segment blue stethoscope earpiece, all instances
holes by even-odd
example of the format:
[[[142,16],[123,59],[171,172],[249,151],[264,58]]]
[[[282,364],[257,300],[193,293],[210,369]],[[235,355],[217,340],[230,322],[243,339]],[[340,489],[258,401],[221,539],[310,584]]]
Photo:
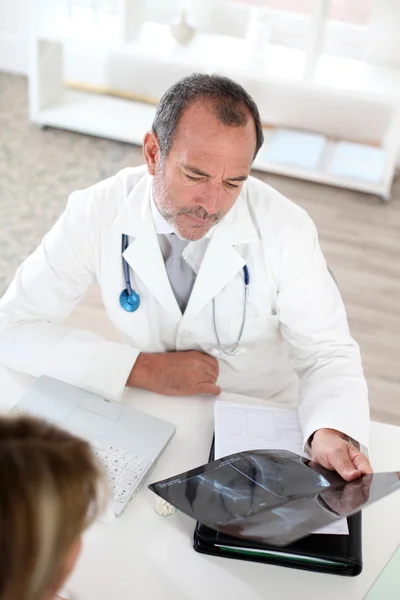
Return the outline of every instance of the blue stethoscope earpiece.
[[[126,289],[121,292],[120,297],[120,304],[123,309],[128,312],[135,312],[139,308],[140,304],[140,297],[133,289],[130,295],[128,290]]]

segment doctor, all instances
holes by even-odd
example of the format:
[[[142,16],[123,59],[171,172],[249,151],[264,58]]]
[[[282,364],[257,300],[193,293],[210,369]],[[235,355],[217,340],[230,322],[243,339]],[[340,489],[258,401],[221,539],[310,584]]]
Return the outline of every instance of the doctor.
[[[7,366],[38,376],[45,374],[118,400],[126,386],[143,388],[167,395],[219,394],[221,389],[289,404],[297,399],[305,444],[311,444],[313,460],[351,480],[371,471],[367,458],[357,449],[357,443],[368,445],[369,416],[367,392],[357,344],[351,338],[342,301],[320,249],[315,226],[305,212],[266,184],[250,176],[251,164],[264,140],[257,106],[241,86],[224,77],[195,74],[179,81],[166,92],[159,103],[152,130],[144,138],[145,167],[124,169],[115,176],[71,195],[64,213],[33,254],[22,265],[0,303],[0,361]],[[106,312],[124,341],[116,344],[88,331],[68,329],[63,322],[93,282],[99,284]]]

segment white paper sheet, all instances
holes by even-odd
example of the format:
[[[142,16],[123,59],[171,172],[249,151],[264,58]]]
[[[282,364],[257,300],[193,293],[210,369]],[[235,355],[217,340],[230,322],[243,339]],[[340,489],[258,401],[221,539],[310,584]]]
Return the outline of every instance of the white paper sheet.
[[[307,456],[303,450],[303,439],[297,412],[256,405],[244,404],[232,402],[216,401],[214,411],[215,437],[215,459],[241,451],[263,449],[285,449],[303,456]],[[314,533],[345,535],[349,533],[346,519],[341,519],[319,530]]]

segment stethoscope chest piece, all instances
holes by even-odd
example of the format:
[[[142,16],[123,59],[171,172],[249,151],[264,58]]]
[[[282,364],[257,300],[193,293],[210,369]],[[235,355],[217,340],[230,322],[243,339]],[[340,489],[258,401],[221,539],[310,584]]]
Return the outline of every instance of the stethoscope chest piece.
[[[140,304],[140,297],[134,290],[129,294],[128,290],[126,289],[121,292],[120,297],[120,304],[123,309],[127,312],[135,312],[139,308]]]
[[[246,321],[246,316],[248,296],[248,289],[250,281],[249,271],[247,265],[243,265],[244,287],[243,312],[242,321],[238,335],[233,345],[229,348],[225,347],[222,343],[218,332],[215,302],[215,298],[213,298],[212,303],[213,322],[215,334],[217,339],[219,349],[214,349],[212,353],[215,355],[235,356],[243,353],[247,350],[239,347]],[[130,277],[129,266],[124,257],[124,253],[128,245],[128,235],[122,234],[122,259],[124,275],[126,287],[121,293],[119,298],[121,307],[127,312],[131,313],[136,311],[140,305],[140,296],[132,287]]]

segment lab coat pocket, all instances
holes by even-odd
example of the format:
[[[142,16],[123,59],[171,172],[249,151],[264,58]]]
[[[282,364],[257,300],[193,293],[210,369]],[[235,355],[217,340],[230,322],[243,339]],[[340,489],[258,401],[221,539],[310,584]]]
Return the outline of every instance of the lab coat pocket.
[[[263,315],[252,315],[247,313],[245,320],[241,341],[245,345],[253,343],[266,338],[275,337],[279,331],[279,319],[278,315],[273,315],[269,314]],[[217,321],[218,334],[223,345],[231,345],[237,340],[242,324],[243,315],[221,315]]]
[[[246,320],[240,342],[234,354],[231,356],[224,353],[217,343],[212,347],[210,354],[227,363],[236,370],[243,370],[254,367],[256,363],[265,361],[275,354],[280,338],[281,340],[278,315],[247,315]],[[222,346],[229,352],[235,344],[239,335],[241,324],[240,317],[222,317],[217,324],[219,338]]]

